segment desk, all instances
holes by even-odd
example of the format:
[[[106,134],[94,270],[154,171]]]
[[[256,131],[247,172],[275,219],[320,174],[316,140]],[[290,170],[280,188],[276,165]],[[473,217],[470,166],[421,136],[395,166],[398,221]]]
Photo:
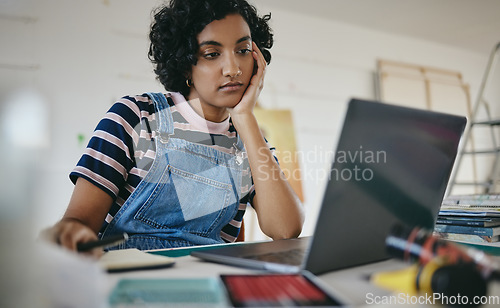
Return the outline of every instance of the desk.
[[[375,296],[389,296],[391,293],[375,286],[366,280],[366,276],[374,272],[397,269],[406,267],[408,265],[396,260],[388,260],[367,265],[341,270],[331,272],[318,276],[333,292],[341,295],[342,299],[346,300],[349,305],[356,306],[376,307],[378,305],[372,304],[368,305],[366,296],[369,292]],[[221,274],[239,274],[256,273],[256,271],[202,261],[194,257],[188,256],[175,258],[176,264],[171,268],[120,273],[108,274],[107,286],[108,295],[120,279],[127,278],[198,278],[217,277]],[[489,295],[496,295],[500,296],[500,283],[492,283],[489,287]],[[484,307],[494,307],[494,305],[485,305]],[[387,307],[387,305],[380,305],[380,307]]]

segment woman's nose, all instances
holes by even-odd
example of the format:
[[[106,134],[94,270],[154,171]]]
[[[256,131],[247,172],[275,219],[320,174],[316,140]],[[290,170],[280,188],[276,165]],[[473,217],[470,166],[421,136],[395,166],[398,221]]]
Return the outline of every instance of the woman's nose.
[[[227,55],[223,65],[223,69],[222,71],[223,75],[229,77],[233,78],[238,76],[242,74],[239,63],[235,56],[235,55],[230,54],[232,55]]]

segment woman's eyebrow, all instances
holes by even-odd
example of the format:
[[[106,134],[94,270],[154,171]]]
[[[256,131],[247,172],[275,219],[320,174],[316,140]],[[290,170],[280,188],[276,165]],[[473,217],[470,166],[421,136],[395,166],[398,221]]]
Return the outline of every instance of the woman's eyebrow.
[[[222,46],[222,44],[216,41],[210,40],[208,41],[204,41],[199,44],[200,46],[201,47],[207,45],[211,45]]]
[[[245,36],[241,38],[236,41],[236,44],[240,44],[239,43],[249,40],[247,41],[251,41],[251,37],[249,36]]]
[[[199,44],[200,47],[207,45],[210,45],[221,46],[223,45],[219,42],[212,40],[207,40],[209,41],[204,41]],[[238,44],[245,41],[250,40],[251,40],[251,37],[249,36],[244,36],[236,41],[236,44]]]

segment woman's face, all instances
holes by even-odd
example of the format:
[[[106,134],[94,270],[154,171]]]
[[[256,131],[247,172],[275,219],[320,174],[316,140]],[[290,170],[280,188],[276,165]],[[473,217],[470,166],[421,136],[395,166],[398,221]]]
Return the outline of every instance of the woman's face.
[[[240,14],[231,14],[220,20],[216,20],[207,25],[197,37],[199,48],[197,64],[192,66],[191,78],[192,82],[188,99],[190,100],[198,98],[204,111],[214,107],[220,109],[232,108],[240,101],[253,75],[254,59],[252,55],[252,46],[251,33],[248,25]]]

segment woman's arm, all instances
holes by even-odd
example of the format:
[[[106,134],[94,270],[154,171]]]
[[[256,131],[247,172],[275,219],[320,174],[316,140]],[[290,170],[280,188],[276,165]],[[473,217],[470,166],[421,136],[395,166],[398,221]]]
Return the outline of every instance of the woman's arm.
[[[78,162],[77,167],[70,173],[70,179],[75,183],[74,190],[63,218],[51,228],[47,229],[42,235],[46,237],[51,241],[59,244],[72,250],[76,250],[76,244],[96,239],[99,231],[113,203],[114,196],[118,197],[120,189],[126,182],[131,168],[135,166],[134,151],[138,149],[145,152],[155,143],[150,139],[146,138],[144,143],[145,147],[139,147],[133,136],[135,131],[128,130],[129,126],[141,129],[139,135],[150,136],[149,123],[142,124],[141,117],[144,113],[146,119],[154,108],[147,96],[125,96],[112,105],[106,114],[98,123],[84,153]],[[95,179],[96,183],[86,180],[85,176]],[[114,186],[116,190],[109,188]],[[104,185],[109,183],[113,185]]]
[[[43,238],[67,248],[76,252],[76,247],[78,243],[86,242],[97,239],[97,234],[112,204],[113,200],[108,194],[98,187],[83,178],[79,177],[77,181],[67,209],[62,219],[52,227],[43,231],[41,235]],[[102,249],[94,249],[91,254],[98,256],[102,254]]]
[[[241,119],[240,125],[245,127],[245,131],[240,134],[245,143],[253,179],[256,194],[253,201],[253,205],[258,216],[260,227],[265,234],[274,239],[288,238],[297,237],[301,233],[304,217],[301,203],[282,172],[264,139],[257,124],[255,117],[250,116],[245,119]]]
[[[239,104],[230,110],[232,121],[244,143],[248,156],[256,193],[253,204],[259,219],[259,225],[264,233],[274,239],[297,237],[301,233],[304,217],[302,206],[298,198],[283,174],[273,156],[261,132],[253,112],[254,107],[263,85],[266,64],[265,60],[257,46],[253,43],[253,53],[258,68]]]

